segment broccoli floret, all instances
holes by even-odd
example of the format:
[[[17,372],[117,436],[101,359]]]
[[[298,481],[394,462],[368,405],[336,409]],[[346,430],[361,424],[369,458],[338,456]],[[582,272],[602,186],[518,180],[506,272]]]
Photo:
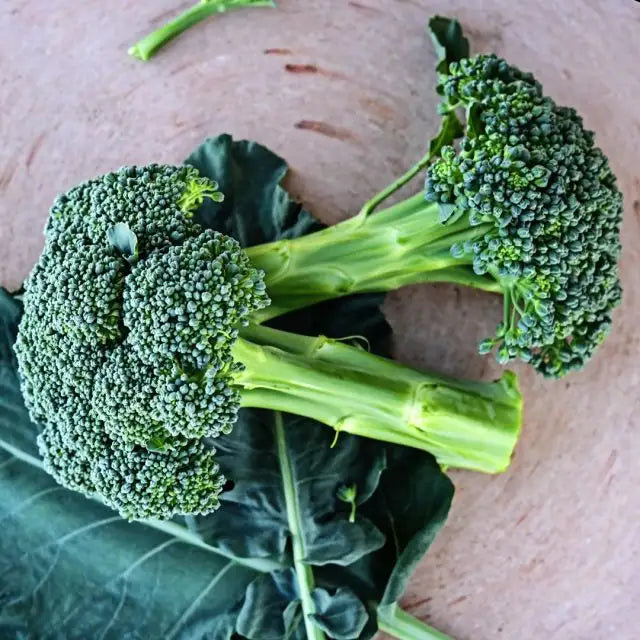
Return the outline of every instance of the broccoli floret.
[[[205,514],[215,511],[219,506],[219,496],[225,482],[214,459],[215,449],[202,440],[192,440],[166,451],[156,452],[138,448],[131,448],[116,440],[110,448],[103,448],[100,453],[92,462],[91,479],[98,494],[109,504],[117,509],[123,517],[141,519],[148,518],[169,519],[175,514]]]
[[[237,241],[206,229],[197,237],[188,239],[181,245],[164,252],[156,252],[132,269],[124,295],[124,325],[130,328],[127,340],[142,359],[150,364],[158,364],[170,356],[176,358],[185,371],[215,368],[215,363],[209,362],[212,344],[222,348],[237,336],[237,326],[252,311],[265,307],[269,304],[261,273],[253,269],[246,253],[239,251]]]
[[[621,293],[617,264],[620,251],[619,237],[623,200],[606,158],[574,109],[559,106],[545,94],[535,78],[491,54],[439,64],[442,128],[429,153],[406,174],[367,203],[359,215],[333,227],[293,240],[285,240],[248,249],[253,263],[262,269],[273,306],[258,313],[260,319],[315,302],[353,292],[384,291],[419,282],[454,282],[504,294],[504,317],[494,336],[480,343],[481,354],[497,348],[497,358],[502,364],[519,357],[547,377],[558,377],[582,367],[610,331],[612,310],[620,303]],[[428,167],[424,192],[372,215],[371,209],[424,168]],[[465,109],[466,123],[463,127],[455,113]],[[443,144],[462,137],[458,145]]]
[[[26,404],[34,420],[43,426],[38,442],[47,470],[63,485],[86,494],[97,495],[127,518],[168,518],[177,513],[207,513],[217,508],[224,481],[214,460],[213,438],[229,433],[242,406],[288,411],[317,419],[339,430],[433,451],[442,464],[494,472],[506,469],[521,425],[521,400],[514,375],[508,374],[495,383],[458,382],[421,373],[338,342],[286,333],[250,324],[249,319],[270,303],[262,275],[235,240],[197,225],[191,214],[205,196],[220,199],[215,185],[190,168],[155,166],[146,168],[126,168],[75,188],[54,203],[42,256],[25,284],[24,312],[15,346]]]
[[[620,301],[617,262],[620,250],[619,231],[622,210],[621,195],[603,152],[594,146],[594,139],[574,110],[559,106],[543,95],[541,87],[530,74],[524,74],[492,54],[452,63],[442,86],[445,112],[462,106],[474,114],[458,150],[447,145],[439,159],[427,169],[426,199],[456,208],[443,207],[448,216],[463,210],[472,226],[490,223],[492,228],[482,236],[451,247],[454,254],[471,257],[475,274],[489,273],[498,280],[505,295],[505,318],[495,338],[483,342],[483,351],[498,345],[498,356],[502,363],[518,356],[551,377],[581,368],[609,331],[612,310]]]
[[[127,345],[117,345],[106,357],[96,376],[91,405],[96,416],[102,421],[106,433],[113,439],[121,439],[140,446],[159,449],[169,446],[180,445],[185,442],[185,437],[171,423],[165,424],[153,400],[164,397],[163,391],[172,381],[172,376],[178,379],[182,375],[175,364],[167,370],[145,364]],[[185,423],[189,420],[186,414],[181,423]]]
[[[170,351],[161,339],[145,352],[144,347],[158,333],[172,336],[180,348],[181,316],[171,315],[176,305],[169,305],[171,284],[180,288],[187,304],[197,298],[203,313],[190,315],[208,322],[217,308],[195,287],[189,292],[189,271],[195,259],[207,264],[218,280],[209,284],[216,293],[221,289],[245,305],[232,314],[225,306],[220,319],[202,339],[228,340],[242,314],[266,302],[264,287],[253,296],[246,293],[243,277],[259,277],[227,237],[203,231],[192,219],[193,211],[205,196],[220,199],[214,183],[201,178],[193,168],[154,165],[144,168],[130,167],[82,184],[55,200],[47,226],[45,249],[25,284],[25,309],[16,344],[24,398],[34,420],[44,425],[38,441],[47,470],[63,485],[87,494],[100,494],[104,501],[128,518],[169,517],[174,513],[206,513],[218,507],[217,497],[225,481],[213,460],[214,448],[200,437],[228,429],[238,407],[225,406],[213,412],[207,395],[221,382],[212,375],[192,373],[198,363],[185,358],[179,348]],[[136,264],[132,265],[111,240],[110,229],[121,224],[136,238]],[[168,320],[140,315],[141,311],[151,311],[158,295],[167,297]],[[150,289],[150,283],[166,268],[157,288]],[[193,273],[192,281],[202,277],[202,270]],[[188,342],[194,335],[183,335]]]
[[[208,230],[176,247],[152,254],[134,266],[127,278],[124,293],[123,318],[126,338],[121,346],[111,352],[99,374],[94,406],[113,433],[141,445],[162,441],[168,434],[172,443],[176,437],[198,438],[230,432],[239,407],[239,395],[232,387],[232,375],[238,368],[230,359],[230,349],[238,334],[238,327],[249,313],[267,305],[268,300],[260,273],[253,269],[235,240]],[[128,409],[123,410],[120,400],[129,396]],[[147,425],[156,427],[152,432]]]

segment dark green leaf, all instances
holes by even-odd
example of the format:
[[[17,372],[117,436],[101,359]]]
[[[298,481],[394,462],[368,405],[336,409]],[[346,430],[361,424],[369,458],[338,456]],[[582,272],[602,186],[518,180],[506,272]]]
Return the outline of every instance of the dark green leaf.
[[[36,443],[38,429],[30,421],[28,413],[24,407],[17,372],[17,364],[12,346],[15,341],[19,321],[22,314],[22,303],[0,287],[0,443],[6,449],[14,451],[16,455],[39,462],[39,455]]]
[[[6,290],[0,287],[0,361],[7,365],[16,366],[15,358],[12,345],[14,344],[17,333],[18,326],[22,313],[22,304],[17,296],[9,294]]]
[[[386,450],[385,455],[376,457],[375,461],[369,463],[369,468],[363,482],[359,485],[354,483],[357,489],[356,504],[359,505],[364,504],[372,496],[379,486],[380,479],[387,466]]]
[[[463,35],[462,29],[460,24],[456,19],[452,19],[440,16],[435,16],[430,19],[428,27],[428,31],[435,49],[439,62],[437,69],[440,73],[447,74],[450,63],[456,61],[469,57],[469,42]]]
[[[283,616],[285,627],[285,636],[283,640],[292,640],[295,638],[301,638],[302,634],[302,613],[300,601],[296,599],[297,600],[291,600],[283,612]]]
[[[387,469],[382,474],[379,488],[368,502],[357,510],[359,514],[368,518],[385,534],[386,544],[382,549],[366,556],[347,567],[321,568],[316,571],[318,582],[327,588],[349,587],[365,603],[379,603],[385,605],[398,599],[404,590],[410,576],[425,553],[445,520],[453,494],[453,487],[450,481],[440,470],[435,460],[419,451],[400,447],[388,447]],[[376,631],[376,613],[374,608],[369,610],[370,617],[362,637],[368,637]]]
[[[276,572],[260,575],[248,586],[244,601],[237,620],[236,629],[238,633],[249,640],[280,640],[295,633],[300,621],[296,613],[299,609],[299,601],[295,592],[295,576],[292,570],[284,572]],[[292,607],[287,609],[291,603]]]
[[[365,607],[354,593],[349,588],[339,588],[332,596],[326,589],[314,589],[312,596],[317,612],[312,616],[316,624],[332,638],[336,640],[354,640],[360,637],[369,616]]]
[[[339,487],[347,480],[366,485],[370,466],[379,467],[378,457],[386,455],[384,449],[346,434],[340,437],[335,447],[330,447],[335,433],[329,428],[296,416],[285,416],[285,448],[295,481],[293,492],[305,528],[302,534],[305,557],[312,564],[348,564],[384,545],[384,538],[366,517],[360,518],[353,524],[348,522],[349,508],[342,508],[336,495]],[[289,529],[281,468],[282,460],[277,451],[272,412],[241,411],[232,436],[216,440],[217,459],[225,476],[234,481],[233,489],[223,494],[221,512],[199,520],[200,530],[207,540],[215,540],[219,546],[243,557],[278,557],[284,554],[289,538]]]
[[[464,127],[454,112],[450,112],[442,117],[441,122],[440,129],[437,136],[430,141],[429,150],[432,158],[439,156],[441,149],[445,146],[450,145],[464,134]]]
[[[206,227],[212,228],[232,236],[244,246],[250,246],[278,239],[298,236],[323,227],[302,205],[294,201],[280,185],[288,169],[285,161],[265,147],[255,142],[245,140],[234,141],[228,133],[207,139],[184,162],[197,168],[200,174],[217,182],[224,197],[222,204],[206,200],[197,213],[197,220]]]
[[[400,598],[411,575],[435,538],[436,534],[445,522],[453,495],[453,487],[449,479],[440,470],[434,459],[416,450],[394,447],[389,453],[388,469],[382,476],[380,490],[375,494],[373,503],[368,503],[364,509],[386,535],[389,544],[379,555],[381,559],[385,550],[387,566],[391,571],[381,603],[388,604]],[[412,478],[414,482],[407,482],[407,478]],[[384,516],[386,511],[386,524]]]

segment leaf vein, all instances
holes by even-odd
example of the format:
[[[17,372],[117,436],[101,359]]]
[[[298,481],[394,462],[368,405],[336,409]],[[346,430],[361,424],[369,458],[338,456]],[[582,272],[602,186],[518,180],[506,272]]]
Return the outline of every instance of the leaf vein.
[[[233,566],[233,562],[229,562],[223,569],[218,572],[200,592],[179,618],[166,635],[166,640],[172,640],[180,630],[181,627],[197,608],[211,590],[224,576]]]

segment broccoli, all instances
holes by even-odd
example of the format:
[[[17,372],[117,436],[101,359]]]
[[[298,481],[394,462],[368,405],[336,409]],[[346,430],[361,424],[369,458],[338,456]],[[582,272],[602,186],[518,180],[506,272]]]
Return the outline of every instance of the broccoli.
[[[15,346],[24,398],[33,420],[43,426],[37,441],[47,470],[61,485],[96,496],[128,518],[170,518],[173,514],[206,513],[216,510],[225,481],[217,466],[212,439],[230,431],[242,406],[281,410],[313,418],[340,431],[416,447],[432,452],[442,464],[493,472],[507,468],[521,423],[521,399],[513,373],[493,383],[455,381],[425,374],[336,340],[294,334],[251,323],[252,316],[270,304],[262,273],[235,240],[198,225],[193,213],[204,198],[221,200],[216,184],[200,176],[194,167],[151,166],[125,168],[81,184],[55,200],[45,231],[46,242],[42,255],[25,283],[24,312]]]
[[[606,158],[574,110],[554,104],[531,74],[523,72],[492,54],[468,57],[468,46],[457,22],[435,17],[430,24],[443,61],[439,64],[442,126],[427,155],[408,172],[367,203],[358,215],[327,229],[292,240],[283,240],[248,249],[253,264],[263,270],[272,305],[257,314],[259,320],[325,299],[355,292],[385,291],[420,282],[452,282],[503,294],[504,313],[495,335],[480,343],[481,354],[496,349],[498,362],[505,363],[517,357],[548,377],[559,377],[584,365],[610,330],[612,310],[620,303],[621,293],[617,267],[622,197]],[[426,167],[426,190],[372,215],[373,208]],[[464,127],[456,114],[462,110],[467,114]],[[461,136],[458,146],[450,144]]]

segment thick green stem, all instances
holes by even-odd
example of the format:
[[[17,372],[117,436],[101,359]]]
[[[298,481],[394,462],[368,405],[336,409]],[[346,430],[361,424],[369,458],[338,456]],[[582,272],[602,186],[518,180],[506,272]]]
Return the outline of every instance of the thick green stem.
[[[325,636],[321,629],[314,624],[311,616],[315,613],[315,606],[311,594],[314,588],[314,579],[311,567],[305,561],[305,555],[304,542],[302,537],[303,525],[296,493],[296,485],[293,475],[282,417],[280,412],[274,412],[275,436],[282,479],[288,523],[291,539],[294,565],[302,609],[307,640],[325,640]]]
[[[452,245],[481,237],[490,229],[489,225],[470,226],[466,215],[453,223],[440,222],[437,205],[425,201],[421,193],[372,215],[355,217],[323,230],[291,240],[284,240],[251,247],[247,251],[254,265],[265,271],[265,281],[272,305],[252,316],[257,321],[264,321],[289,311],[329,299],[353,293],[390,291],[406,285],[427,282],[451,282],[496,292],[501,290],[498,282],[492,276],[479,276],[472,270],[470,257],[455,258],[451,252]]]
[[[309,417],[344,432],[421,449],[431,452],[442,465],[493,473],[504,471],[508,466],[520,430],[522,403],[515,376],[508,371],[499,381],[491,383],[450,380],[444,377],[426,374],[335,340],[302,336],[257,325],[242,329],[233,349],[233,357],[247,368],[237,375],[237,383],[242,389],[242,405],[288,412]]]
[[[157,50],[189,28],[215,13],[222,13],[233,9],[247,7],[274,7],[275,3],[271,0],[202,0],[165,25],[156,30],[139,41],[129,49],[128,53],[133,56],[145,61],[152,57]]]
[[[415,617],[402,610],[396,603],[390,605],[378,607],[378,629],[400,640],[452,640],[450,637],[427,625]]]
[[[386,292],[406,285],[429,282],[455,283],[497,293],[502,293],[500,282],[492,275],[477,275],[472,268],[472,258],[468,253],[458,252],[463,257],[454,257],[451,247],[475,241],[493,228],[488,224],[470,226],[468,215],[462,214],[455,222],[441,222],[439,204],[427,202],[422,192],[374,214],[374,210],[385,200],[423,171],[440,152],[442,147],[461,135],[461,125],[453,113],[443,118],[438,135],[430,142],[430,151],[406,172],[365,203],[358,215],[326,229],[291,240],[283,240],[248,248],[253,264],[265,272],[265,281],[272,302],[270,306],[254,315],[254,321],[262,322],[296,309],[352,293]]]

